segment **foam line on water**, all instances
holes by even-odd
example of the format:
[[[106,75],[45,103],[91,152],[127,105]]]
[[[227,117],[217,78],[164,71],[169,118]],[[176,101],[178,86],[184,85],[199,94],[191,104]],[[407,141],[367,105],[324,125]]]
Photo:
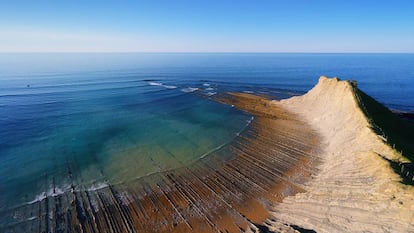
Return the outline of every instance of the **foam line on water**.
[[[94,184],[89,188],[86,190],[91,191],[96,191],[107,187],[110,185],[106,182],[100,182],[95,184]]]
[[[151,86],[161,86],[168,89],[173,89],[177,88],[177,86],[171,85],[167,85],[160,82],[157,82],[151,81],[147,83]]]
[[[201,159],[214,152],[219,150],[230,143],[235,139],[233,138],[234,139],[229,142],[224,143],[203,154],[198,158]],[[239,131],[235,133],[236,137],[235,138],[240,136],[240,135],[251,123],[254,119],[254,116],[252,116],[249,120],[245,121],[247,122],[245,126]]]
[[[159,82],[148,82],[149,85],[154,86],[162,86],[163,84]]]
[[[181,89],[181,91],[188,93],[189,93],[199,90],[199,88],[189,87]]]
[[[27,202],[27,204],[31,204],[35,203],[40,202],[45,199],[49,197],[54,197],[59,196],[65,193],[66,188],[62,188],[54,187],[56,188],[51,188],[45,192],[41,192],[41,193],[35,196],[34,200]]]
[[[212,96],[218,93],[216,92],[207,92],[206,95],[208,96]]]

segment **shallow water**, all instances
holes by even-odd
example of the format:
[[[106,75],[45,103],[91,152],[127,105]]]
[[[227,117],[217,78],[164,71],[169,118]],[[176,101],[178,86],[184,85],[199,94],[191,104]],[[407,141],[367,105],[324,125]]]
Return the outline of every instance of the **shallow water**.
[[[72,184],[77,189],[99,189],[109,184],[123,184],[147,175],[188,165],[234,139],[246,126],[251,118],[249,115],[229,106],[213,102],[210,97],[226,91],[239,91],[269,95],[275,98],[284,98],[305,92],[315,84],[320,74],[358,80],[360,88],[391,108],[408,111],[414,108],[414,55],[348,54],[0,54],[0,208],[3,213],[15,206],[34,201],[69,190]]]

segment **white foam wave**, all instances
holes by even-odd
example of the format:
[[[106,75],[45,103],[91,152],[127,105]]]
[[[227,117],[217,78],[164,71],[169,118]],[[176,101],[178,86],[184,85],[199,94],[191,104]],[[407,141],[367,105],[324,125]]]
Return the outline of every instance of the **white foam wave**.
[[[37,219],[37,217],[35,216],[31,217],[30,217],[25,220],[27,221],[31,221]]]
[[[208,91],[213,91],[215,89],[213,88],[209,87],[204,90]]]
[[[205,83],[204,82],[203,86],[209,87],[210,85],[211,84]]]
[[[252,116],[250,120],[247,120],[248,124],[249,124],[254,120],[254,116]]]
[[[186,88],[181,89],[181,91],[188,93],[189,93],[199,90],[199,88],[188,87]]]
[[[117,194],[117,196],[121,202],[125,205],[128,205],[133,202],[133,199],[130,194],[124,191],[125,192],[121,192]]]
[[[149,85],[154,86],[162,86],[163,84],[159,82],[148,82]]]
[[[64,194],[64,189],[63,189],[56,187],[55,188],[51,188],[45,192],[43,192],[35,196],[34,200],[28,202],[26,203],[31,204],[35,203],[40,202],[45,199],[49,197],[55,197]]]
[[[94,191],[99,190],[105,188],[109,186],[109,184],[105,182],[101,182],[93,184],[90,188],[86,189],[89,191]]]
[[[147,83],[151,86],[160,86],[164,87],[168,89],[173,89],[177,88],[177,86],[169,85],[164,84],[160,82],[149,82]]]
[[[200,156],[199,158],[201,159],[214,152],[219,150],[228,144],[229,143],[226,143],[222,144],[205,153]]]
[[[202,159],[212,153],[219,150],[225,146],[228,145],[229,142],[222,144],[203,154],[198,158],[201,159]],[[253,115],[249,120],[246,121],[247,123],[244,127],[237,132],[235,133],[236,137],[239,137],[244,130],[249,126],[254,119]]]
[[[246,91],[248,90],[242,92],[245,92],[243,93],[253,94],[255,92],[251,91]]]
[[[209,92],[205,94],[208,96],[212,96],[218,93],[216,92]]]
[[[168,89],[176,89],[177,87],[178,86],[168,85],[164,85],[162,86]]]

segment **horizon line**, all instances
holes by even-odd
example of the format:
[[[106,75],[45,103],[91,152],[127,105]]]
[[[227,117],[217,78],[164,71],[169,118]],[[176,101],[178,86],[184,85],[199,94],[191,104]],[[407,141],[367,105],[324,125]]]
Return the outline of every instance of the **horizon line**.
[[[100,54],[98,53],[107,54],[119,54],[123,53],[124,54],[132,53],[141,54],[414,54],[414,51],[410,52],[382,52],[378,51],[372,52],[360,52],[356,51],[346,52],[339,52],[341,51],[335,52],[279,52],[275,51],[267,52],[243,51],[238,52],[226,51],[214,51],[210,52],[198,51],[182,51],[172,52],[168,51],[164,52],[160,51],[159,52],[153,51],[155,52],[133,51],[0,51],[0,54],[39,54],[43,53],[44,54],[48,53],[52,54],[52,53],[56,54],[63,53],[67,54],[84,53],[89,53]]]

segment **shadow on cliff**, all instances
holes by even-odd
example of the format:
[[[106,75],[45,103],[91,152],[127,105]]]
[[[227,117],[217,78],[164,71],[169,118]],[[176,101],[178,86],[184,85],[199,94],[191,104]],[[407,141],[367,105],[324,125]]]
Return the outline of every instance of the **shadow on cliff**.
[[[414,155],[414,125],[411,121],[402,119],[402,118],[392,112],[387,108],[357,88],[355,88],[355,93],[359,101],[358,101],[361,108],[367,117],[371,122],[373,130],[379,135],[383,137],[389,145],[402,154],[406,158],[412,162],[410,163],[402,163],[395,161],[389,161],[394,169],[404,177],[404,183],[414,184],[413,179],[414,167],[413,169]]]

